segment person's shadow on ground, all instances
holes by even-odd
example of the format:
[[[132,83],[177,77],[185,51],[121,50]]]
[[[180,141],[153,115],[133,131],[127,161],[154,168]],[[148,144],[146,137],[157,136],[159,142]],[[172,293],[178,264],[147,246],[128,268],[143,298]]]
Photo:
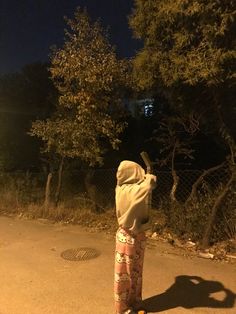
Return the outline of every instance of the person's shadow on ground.
[[[236,294],[230,290],[225,288],[221,282],[215,281],[204,280],[203,278],[196,276],[192,276],[182,275],[176,277],[175,283],[163,293],[149,298],[144,300],[143,304],[145,308],[148,312],[159,312],[173,308],[177,307],[190,308],[198,307],[219,308],[233,308],[236,297]],[[219,300],[210,295],[217,292],[224,295],[223,300]]]

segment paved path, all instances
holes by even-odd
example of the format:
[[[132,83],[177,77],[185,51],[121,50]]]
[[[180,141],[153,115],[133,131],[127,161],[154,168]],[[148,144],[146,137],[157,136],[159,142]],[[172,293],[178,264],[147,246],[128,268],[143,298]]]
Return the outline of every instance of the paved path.
[[[78,226],[65,226],[58,224],[47,224],[37,221],[31,221],[0,217],[0,314],[75,314],[79,313],[88,314],[113,314],[113,271],[114,249],[114,237],[100,233],[90,233]],[[165,244],[150,242],[146,251],[144,270],[144,297],[151,313],[187,314],[192,313],[222,313],[227,314],[236,313],[232,291],[236,293],[236,269],[235,265],[206,260],[195,257],[187,258],[177,254],[175,250]],[[102,253],[98,258],[86,261],[76,262],[67,261],[61,258],[60,253],[68,248],[89,247],[99,249]]]

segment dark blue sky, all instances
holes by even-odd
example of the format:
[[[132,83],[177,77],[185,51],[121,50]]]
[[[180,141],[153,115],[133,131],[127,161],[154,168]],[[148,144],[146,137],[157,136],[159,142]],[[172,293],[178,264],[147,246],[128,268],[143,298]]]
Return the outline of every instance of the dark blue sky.
[[[141,44],[134,40],[128,26],[127,15],[130,14],[133,0],[0,0],[0,74],[16,71],[26,64],[38,61],[47,61],[51,46],[55,44],[58,46],[62,45],[64,36],[64,29],[66,25],[64,21],[63,16],[73,17],[73,14],[77,6],[83,7],[86,6],[89,14],[94,20],[100,17],[104,26],[110,26],[111,42],[116,45],[118,54],[122,57],[131,57]]]

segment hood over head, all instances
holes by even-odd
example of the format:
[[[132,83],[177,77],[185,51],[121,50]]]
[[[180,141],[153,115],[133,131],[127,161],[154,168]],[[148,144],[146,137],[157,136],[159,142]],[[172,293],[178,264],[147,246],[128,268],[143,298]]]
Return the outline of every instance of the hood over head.
[[[120,185],[127,184],[132,184],[137,183],[143,180],[145,175],[145,172],[143,168],[138,164],[132,161],[125,160],[121,162],[118,168],[116,176],[117,178],[117,185],[122,186]]]

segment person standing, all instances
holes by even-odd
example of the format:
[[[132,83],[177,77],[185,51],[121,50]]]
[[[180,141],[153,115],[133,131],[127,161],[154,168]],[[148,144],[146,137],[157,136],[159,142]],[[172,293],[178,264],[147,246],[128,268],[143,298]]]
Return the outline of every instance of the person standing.
[[[117,314],[134,314],[141,310],[142,300],[142,279],[144,254],[146,243],[146,238],[145,231],[149,229],[150,225],[149,218],[148,197],[150,193],[156,186],[156,176],[150,174],[146,174],[143,168],[138,164],[132,161],[124,160],[119,165],[116,176],[117,180],[117,184],[115,192],[116,208],[116,214],[119,227],[116,234],[115,267],[114,281],[115,309]]]

